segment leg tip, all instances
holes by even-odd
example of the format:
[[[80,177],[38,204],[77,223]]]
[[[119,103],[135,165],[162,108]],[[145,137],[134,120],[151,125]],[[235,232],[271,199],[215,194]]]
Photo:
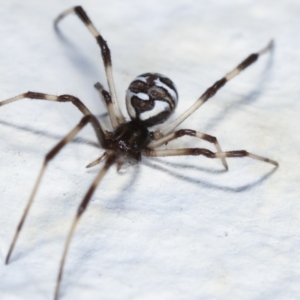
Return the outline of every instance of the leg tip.
[[[226,172],[227,171],[228,171],[229,168],[227,163],[225,159],[223,159],[222,162]]]
[[[271,39],[265,48],[263,48],[260,52],[259,50],[259,55],[261,55],[269,51],[273,51],[274,47],[275,47],[275,43],[273,39]]]

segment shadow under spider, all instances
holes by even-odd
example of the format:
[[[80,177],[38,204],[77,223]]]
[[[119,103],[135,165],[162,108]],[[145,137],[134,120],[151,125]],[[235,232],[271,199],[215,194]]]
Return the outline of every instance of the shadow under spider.
[[[243,185],[239,187],[230,187],[212,183],[208,181],[196,179],[195,177],[190,177],[174,171],[167,168],[159,165],[155,163],[150,163],[148,158],[147,160],[143,160],[142,164],[166,173],[169,175],[181,180],[195,184],[200,185],[205,188],[222,190],[228,192],[233,192],[237,193],[246,191],[254,187],[259,185],[268,178],[276,171],[278,167],[274,167],[267,173],[256,180],[250,183]],[[200,170],[204,172],[217,173],[224,173],[228,171],[218,171],[210,170],[206,168],[199,168],[194,166],[192,168],[199,171]],[[172,165],[177,167],[179,166],[185,168],[190,166],[185,165],[175,164],[161,161],[159,162],[168,165]]]
[[[65,36],[58,27],[55,27],[55,34],[57,38],[61,41],[63,45],[64,51],[68,52],[67,53],[66,57],[71,61],[72,65],[78,67],[80,73],[83,74],[83,79],[84,77],[88,85],[90,82],[94,82],[98,81],[101,76],[99,65],[98,63],[92,63],[89,59],[85,58],[88,56],[83,55],[79,49],[77,44],[73,43],[70,39]]]
[[[193,164],[194,165],[183,163],[185,164],[179,163],[170,162],[160,158],[154,158],[156,162],[162,163],[162,164],[174,167],[175,168],[187,169],[191,170],[195,170],[199,172],[203,172],[213,174],[219,174],[226,173],[229,172],[224,169],[215,169],[197,166]],[[144,160],[141,162],[144,163]],[[149,158],[146,159],[149,160]],[[153,159],[152,157],[151,161]]]
[[[59,135],[50,133],[43,130],[41,130],[34,128],[26,126],[22,126],[8,122],[0,120],[0,124],[8,127],[27,132],[34,134],[34,135],[46,137],[52,139],[56,141],[62,140],[64,136]],[[96,142],[91,141],[80,137],[76,137],[69,143],[78,144],[82,144],[91,146],[97,148],[99,148],[99,144]],[[107,113],[103,113],[105,114],[97,115],[95,116],[99,119],[103,118],[107,116]]]

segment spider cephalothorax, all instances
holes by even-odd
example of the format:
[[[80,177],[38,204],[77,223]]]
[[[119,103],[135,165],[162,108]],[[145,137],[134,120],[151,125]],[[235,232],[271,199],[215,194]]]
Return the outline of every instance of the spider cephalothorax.
[[[95,190],[108,169],[115,163],[120,167],[125,161],[140,161],[142,156],[154,157],[192,155],[202,155],[207,157],[220,159],[225,168],[229,169],[225,158],[232,157],[249,157],[278,166],[276,161],[241,150],[223,152],[216,137],[190,129],[182,129],[175,131],[178,126],[229,81],[254,62],[263,54],[272,49],[273,43],[271,42],[262,50],[249,56],[230,72],[206,90],[198,100],[182,114],[168,125],[151,132],[147,128],[166,121],[176,108],[178,100],[178,94],[174,83],[167,77],[158,73],[146,73],[139,76],[130,84],[126,94],[126,105],[131,121],[127,121],[119,108],[113,81],[111,57],[109,48],[106,42],[92,23],[82,7],[78,6],[69,9],[58,16],[55,22],[55,27],[60,20],[71,13],[75,13],[86,26],[99,44],[105,69],[108,86],[108,91],[99,83],[94,84],[106,106],[110,120],[112,131],[105,130],[99,121],[79,98],[71,95],[63,95],[59,96],[34,92],[27,92],[0,102],[0,106],[26,98],[60,102],[70,102],[82,112],[83,116],[78,125],[74,128],[52,149],[46,155],[40,172],[16,231],[15,235],[9,249],[5,262],[8,263],[21,230],[49,162],[58,154],[60,150],[74,138],[83,127],[90,123],[93,127],[100,146],[105,152],[97,159],[86,167],[91,167],[103,161],[104,165],[94,180],[80,204],[68,235],[61,261],[56,286],[54,300],[58,299],[63,270],[70,243],[78,221],[88,205]],[[190,136],[205,140],[215,146],[216,152],[201,148],[161,149],[157,148],[183,136]]]
[[[113,132],[110,135],[109,139],[107,140],[108,148],[115,151],[120,155],[125,157],[123,158],[128,161],[133,162],[132,159],[139,161],[141,160],[141,155],[142,151],[146,148],[150,141],[152,136],[151,132],[147,128],[144,123],[138,120],[132,120],[121,125]]]

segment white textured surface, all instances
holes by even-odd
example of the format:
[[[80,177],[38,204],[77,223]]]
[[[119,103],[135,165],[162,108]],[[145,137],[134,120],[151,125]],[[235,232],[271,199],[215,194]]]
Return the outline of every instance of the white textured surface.
[[[273,166],[249,159],[229,159],[230,172],[223,172],[221,162],[198,157],[147,160],[141,165],[118,174],[112,169],[102,182],[78,227],[67,261],[60,299],[187,299],[298,299],[300,292],[300,231],[299,166],[300,140],[299,136],[300,58],[299,49],[300,5],[298,0],[280,1],[265,0],[257,1],[170,1],[105,1],[85,0],[84,8],[111,47],[117,92],[123,109],[126,88],[134,77],[148,71],[160,72],[173,79],[180,94],[177,115],[193,102],[209,85],[229,71],[250,53],[264,47],[271,37],[275,39],[276,47],[272,57],[267,55],[225,87],[180,127],[196,129],[218,137],[223,150],[244,149],[278,160],[281,166],[273,173]],[[74,1],[31,1],[10,0],[0,5],[0,68],[1,100],[29,90],[57,94],[69,93],[80,97],[95,114],[103,114],[104,108],[92,84],[99,80],[106,85],[99,51],[94,40],[76,17],[70,16],[60,24],[66,40],[60,41],[52,27],[52,21],[58,13],[78,3]],[[0,264],[0,299],[52,299],[59,262],[65,239],[77,206],[99,167],[87,171],[84,167],[99,156],[98,148],[74,142],[54,160],[46,175],[9,265]],[[81,115],[71,105],[26,100],[0,108],[0,192],[0,259],[4,261],[14,231],[34,183],[45,153],[79,121]],[[171,147],[196,146],[214,149],[207,143],[187,138],[167,145]],[[86,140],[95,141],[92,130],[87,128],[80,136]]]

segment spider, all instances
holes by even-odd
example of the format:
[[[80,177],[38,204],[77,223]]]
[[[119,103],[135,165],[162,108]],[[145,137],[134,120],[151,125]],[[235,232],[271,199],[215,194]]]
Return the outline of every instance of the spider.
[[[13,238],[5,262],[8,264],[23,225],[47,167],[49,163],[59,152],[65,146],[88,124],[92,125],[99,143],[100,148],[105,149],[104,153],[96,160],[87,165],[89,168],[104,161],[104,165],[100,170],[81,202],[79,206],[67,237],[60,263],[54,296],[55,300],[59,297],[60,288],[65,263],[71,240],[79,220],[86,209],[98,185],[110,167],[116,163],[118,171],[125,162],[134,163],[141,161],[142,156],[153,157],[195,155],[202,155],[209,158],[216,158],[220,159],[225,169],[228,169],[226,158],[233,157],[249,157],[278,166],[276,161],[250,153],[244,150],[231,151],[223,152],[216,137],[190,129],[173,130],[208,100],[214,96],[219,89],[253,63],[262,55],[273,48],[273,41],[269,42],[267,46],[260,51],[250,55],[235,68],[207,89],[190,108],[169,124],[155,131],[149,131],[150,127],[160,124],[166,121],[174,111],[178,102],[178,94],[174,83],[167,77],[159,73],[146,73],[138,76],[130,84],[126,93],[126,108],[131,120],[127,121],[119,108],[114,85],[110,50],[105,40],[95,27],[81,6],[77,6],[64,11],[56,18],[54,24],[57,31],[58,24],[63,18],[72,13],[76,14],[96,40],[100,48],[106,74],[108,86],[108,91],[98,82],[94,85],[106,106],[111,125],[114,130],[110,131],[105,130],[98,120],[79,98],[71,95],[62,95],[58,96],[30,91],[0,102],[1,106],[26,98],[59,102],[70,102],[82,112],[83,116],[78,125],[74,128],[46,154],[39,174]],[[190,136],[207,141],[215,146],[216,152],[203,148],[161,149],[157,148],[183,136]]]

